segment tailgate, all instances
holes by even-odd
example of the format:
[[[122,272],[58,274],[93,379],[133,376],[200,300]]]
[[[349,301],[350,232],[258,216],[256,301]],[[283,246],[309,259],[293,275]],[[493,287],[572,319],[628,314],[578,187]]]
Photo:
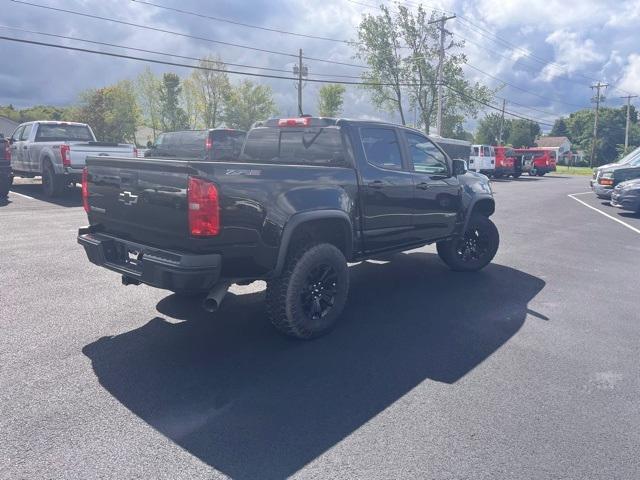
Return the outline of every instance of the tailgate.
[[[128,239],[150,244],[177,245],[182,244],[188,235],[187,194],[188,175],[197,173],[185,161],[90,157],[87,159],[90,215],[91,224],[100,224],[105,232],[112,233]]]
[[[101,157],[134,157],[133,145],[123,145],[112,143],[91,142],[93,143],[70,144],[71,168],[82,168],[85,166],[86,158],[90,156]]]

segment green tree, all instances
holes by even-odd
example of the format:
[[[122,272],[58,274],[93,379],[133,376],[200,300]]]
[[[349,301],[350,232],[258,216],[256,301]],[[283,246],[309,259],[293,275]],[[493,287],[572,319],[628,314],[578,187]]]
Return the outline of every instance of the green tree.
[[[201,69],[196,69],[191,76],[194,85],[194,89],[197,93],[197,112],[205,128],[213,128],[218,126],[222,121],[224,114],[224,108],[231,92],[231,87],[228,76],[225,72]],[[208,56],[202,59],[199,65],[205,68],[225,70],[226,66],[219,57]]]
[[[343,97],[346,89],[343,85],[337,84],[325,84],[319,89],[318,108],[319,115],[325,117],[336,117],[341,113],[343,104]]]
[[[436,119],[437,109],[437,75],[439,62],[440,32],[435,22],[438,18],[435,12],[428,17],[422,5],[414,12],[399,4],[394,12],[382,4],[379,15],[365,15],[358,28],[357,57],[370,67],[362,75],[363,81],[377,84],[362,86],[371,92],[373,102],[377,107],[400,114],[401,122],[405,124],[404,100],[408,99],[409,105],[417,110],[419,117],[419,125],[427,134]],[[465,79],[462,67],[466,62],[466,56],[459,52],[465,43],[453,41],[447,44],[442,70],[445,95],[443,106],[443,136],[452,135],[457,126],[461,127],[466,117],[476,117],[482,104],[490,101],[493,95],[491,90],[477,83],[472,83]]]
[[[180,105],[180,98],[182,90],[180,83],[180,77],[173,73],[165,73],[162,79],[162,83],[159,94],[161,121],[162,128],[166,131],[172,131],[186,129],[188,128],[188,120],[185,112]]]
[[[475,137],[476,143],[483,144],[496,145],[500,137],[500,127],[502,121],[503,123],[503,132],[502,136],[503,140],[508,139],[510,131],[510,120],[506,119],[502,120],[501,114],[495,113],[484,115],[486,116],[479,121]]]
[[[550,134],[552,136],[568,136],[569,132],[566,120],[563,116],[555,121]]]
[[[507,139],[508,143],[517,148],[520,147],[530,147],[534,145],[537,138],[540,135],[541,131],[539,124],[530,120],[518,119],[510,120],[509,133]]]
[[[224,119],[227,127],[248,130],[254,122],[266,119],[276,114],[277,111],[270,87],[262,85],[253,84],[251,81],[245,80],[237,86],[233,88],[226,104]]]
[[[98,140],[102,141],[135,143],[135,135],[140,119],[140,112],[137,103],[132,82],[125,80],[110,86],[98,89],[85,91],[81,94],[79,103],[72,113],[73,119],[90,125]]]
[[[151,69],[147,66],[143,72],[138,77],[135,84],[137,97],[144,125],[152,129],[154,142],[158,133],[161,129],[161,116],[160,93],[162,86],[162,82],[159,77],[155,75]]]

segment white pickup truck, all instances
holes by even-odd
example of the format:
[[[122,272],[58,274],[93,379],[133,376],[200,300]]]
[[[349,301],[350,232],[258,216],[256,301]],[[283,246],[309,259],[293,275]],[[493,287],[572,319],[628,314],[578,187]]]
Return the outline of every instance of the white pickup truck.
[[[137,153],[134,145],[103,142],[97,142],[94,133],[87,124],[57,121],[37,121],[20,124],[10,138],[11,165],[14,176],[31,178],[37,176],[42,176],[42,182],[45,195],[51,197],[61,194],[65,187],[74,183],[80,183],[86,157],[97,156],[137,157]]]

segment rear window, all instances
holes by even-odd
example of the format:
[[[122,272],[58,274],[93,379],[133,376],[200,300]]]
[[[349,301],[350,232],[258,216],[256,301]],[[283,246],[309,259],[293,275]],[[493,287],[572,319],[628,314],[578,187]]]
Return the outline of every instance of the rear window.
[[[340,128],[333,126],[325,127],[300,129],[292,128],[255,128],[248,133],[241,159],[247,161],[251,161],[267,163],[286,163],[328,165],[344,165],[344,150]]]
[[[183,132],[174,132],[164,133],[159,136],[156,142],[156,146],[159,147],[166,148],[176,146],[182,146],[199,147],[204,149],[205,141],[207,135],[207,131],[185,131]]]
[[[86,125],[52,124],[39,124],[35,139],[36,142],[61,141],[93,141],[94,139],[89,129]]]

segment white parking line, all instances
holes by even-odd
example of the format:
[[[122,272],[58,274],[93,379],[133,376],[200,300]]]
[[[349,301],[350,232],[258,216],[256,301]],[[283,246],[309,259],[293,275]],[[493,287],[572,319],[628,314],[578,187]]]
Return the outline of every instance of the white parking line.
[[[599,209],[594,207],[579,199],[573,195],[580,195],[586,193],[592,193],[590,192],[581,192],[583,193],[569,194],[567,196],[589,208],[620,224],[633,231],[636,233],[640,234],[640,230],[626,223],[619,219],[604,212]]]
[[[32,200],[35,200],[35,198],[13,191],[9,192],[12,194],[18,195],[18,196]]]

